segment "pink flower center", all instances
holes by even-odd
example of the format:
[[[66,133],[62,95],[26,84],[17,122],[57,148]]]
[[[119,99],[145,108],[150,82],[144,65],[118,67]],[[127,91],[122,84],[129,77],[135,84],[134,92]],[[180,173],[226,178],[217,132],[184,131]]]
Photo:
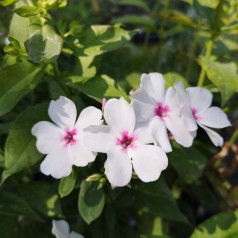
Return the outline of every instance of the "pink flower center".
[[[135,147],[134,143],[137,138],[136,137],[134,134],[130,135],[128,135],[128,131],[124,131],[121,133],[121,137],[117,138],[116,141],[116,145],[118,145],[122,147],[122,151],[126,151],[126,149]]]
[[[190,109],[192,110],[192,113],[195,120],[201,120],[201,118],[198,114],[197,116],[197,109],[195,108]]]
[[[74,145],[76,142],[77,141],[75,137],[77,135],[77,131],[78,130],[74,129],[71,131],[67,128],[65,131],[66,133],[64,137],[63,136],[63,140],[66,142],[66,145]]]
[[[158,104],[157,102],[157,105],[154,110],[154,115],[157,116],[162,119],[167,116],[167,115],[169,111],[169,107],[167,105],[163,105],[160,101]]]

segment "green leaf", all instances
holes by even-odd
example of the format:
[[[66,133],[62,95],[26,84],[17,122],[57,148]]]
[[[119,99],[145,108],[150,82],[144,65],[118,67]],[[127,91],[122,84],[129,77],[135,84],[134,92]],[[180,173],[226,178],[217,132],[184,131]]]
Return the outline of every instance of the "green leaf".
[[[114,80],[105,75],[102,75],[102,76],[90,79],[86,79],[78,76],[73,76],[69,78],[70,83],[67,83],[67,85],[80,91],[90,97],[91,97],[100,102],[102,102],[102,99],[105,98],[109,99],[110,98],[119,97],[123,96],[124,98],[128,99],[128,97],[126,93],[116,88],[114,84]]]
[[[190,237],[191,238],[236,238],[238,233],[238,210],[236,210],[236,211],[228,213],[221,213],[210,218],[198,226]]]
[[[175,199],[172,194],[166,182],[163,178],[164,177],[160,177],[157,181],[149,183],[140,183],[136,186],[134,188],[138,193],[138,202],[140,202],[141,206],[144,211],[147,211],[152,214],[159,217],[174,221],[176,221],[188,224],[188,221],[186,217],[180,210]]]
[[[207,161],[206,157],[198,150],[194,147],[186,148],[182,147],[177,144],[173,146],[173,150],[170,154],[169,156],[171,165],[173,166],[178,173],[179,177],[179,179],[183,182],[188,183],[192,183],[196,181],[201,175],[206,165]]]
[[[72,171],[72,173],[67,177],[63,177],[60,181],[60,183],[58,189],[59,194],[61,198],[62,198],[68,195],[73,191],[77,178],[78,174],[78,170],[76,170],[75,167]]]
[[[212,83],[218,88],[221,93],[222,101],[222,106],[231,98],[236,91],[238,91],[238,80],[237,67],[235,63],[222,63],[214,61],[211,59],[205,57],[201,57],[201,63],[203,68],[205,69],[207,76]]]
[[[42,154],[37,151],[35,144],[35,139],[31,133],[31,129],[35,123],[43,120],[47,120],[48,116],[47,115],[47,104],[39,104],[41,105],[34,106],[29,108],[25,111],[18,117],[10,130],[9,134],[6,141],[5,152],[5,169],[2,175],[2,182],[8,177],[12,175],[25,169],[28,169],[35,164],[42,158]]]
[[[102,54],[106,52],[112,51],[122,47],[132,38],[135,33],[135,31],[127,31],[123,29],[118,25],[111,26],[105,25],[93,25],[84,31],[84,34],[80,37],[78,39],[78,43],[76,44],[75,53],[79,56],[94,56]]]
[[[163,75],[165,79],[166,87],[167,88],[173,86],[175,82],[182,82],[186,88],[187,87],[189,86],[188,83],[184,77],[176,73],[170,72],[167,73]]]
[[[218,6],[219,2],[219,0],[198,0],[198,2],[199,2],[201,6],[208,7],[214,9]]]
[[[34,212],[30,206],[20,197],[15,193],[14,194],[12,193],[1,190],[0,191],[0,214],[10,215],[14,215],[18,216],[20,215],[24,215],[30,218],[41,221],[41,219],[38,214]]]
[[[29,6],[22,6],[20,7],[13,10],[16,14],[17,14],[22,17],[28,17],[35,16],[39,14],[39,12],[37,7]]]
[[[48,217],[55,217],[62,218],[63,216],[60,200],[60,199],[57,193],[57,187],[54,183],[38,182],[29,182],[31,183],[26,183],[21,185],[20,190],[22,196],[31,206],[33,208],[39,213]]]
[[[5,6],[7,6],[15,3],[19,1],[20,0],[0,0],[0,5]]]
[[[149,12],[149,8],[147,4],[144,1],[140,0],[119,0],[117,3],[117,4],[122,5],[132,6],[136,7],[141,8],[141,9],[146,11]]]
[[[0,215],[0,225],[1,237],[4,238],[10,238],[14,237],[13,234],[15,226],[16,228],[17,221],[17,217],[6,215]]]
[[[98,188],[99,183],[95,181],[93,182],[87,182],[84,180],[81,185],[81,190],[80,188],[78,203],[78,207],[80,214],[85,221],[89,224],[100,216],[103,210],[105,202],[105,196],[104,192],[102,188]]]
[[[155,20],[151,17],[147,15],[139,15],[126,15],[121,17],[115,18],[114,18],[113,22],[124,24],[131,24],[139,26],[143,26],[151,31],[156,31],[156,25]]]
[[[60,53],[61,53],[62,45],[62,40],[60,36],[48,25],[45,25],[41,26],[36,23],[35,25],[33,22],[29,29],[29,38],[25,43],[25,47],[29,57],[32,62],[37,63],[42,63],[40,62],[48,63],[52,62],[57,59]]]
[[[0,116],[5,114],[9,112],[20,100],[24,96],[29,92],[33,90],[39,83],[41,79],[44,72],[44,67],[40,66],[36,66],[28,62],[22,62],[9,66],[8,66],[0,70],[0,85],[1,83],[0,92]]]
[[[40,0],[38,4],[39,5],[43,5],[43,7],[45,7],[47,9],[53,9],[62,8],[66,6],[67,4],[67,0]]]

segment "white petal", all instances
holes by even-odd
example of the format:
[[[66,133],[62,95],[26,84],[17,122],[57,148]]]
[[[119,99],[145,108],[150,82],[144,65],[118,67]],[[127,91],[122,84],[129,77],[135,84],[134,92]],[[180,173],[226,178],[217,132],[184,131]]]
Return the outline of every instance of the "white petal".
[[[131,99],[131,103],[134,109],[136,117],[136,121],[139,122],[143,122],[148,121],[152,119],[154,115],[154,109],[156,105],[156,103],[147,95],[143,89],[139,89],[132,94]]]
[[[119,99],[111,99],[107,101],[104,111],[104,116],[107,123],[110,126],[115,130],[120,131],[120,132],[124,130],[129,132],[130,135],[133,131],[135,126],[135,113],[132,106],[122,97],[118,100]]]
[[[38,150],[39,151],[44,154],[46,154],[50,153],[50,151],[54,150],[55,147],[62,143],[62,141],[61,139],[64,133],[64,131],[63,130],[52,123],[45,121],[41,121],[34,125],[32,129],[32,135],[36,136],[37,139],[36,146]]]
[[[182,109],[183,108],[185,103],[173,87],[171,87],[167,89],[165,99],[165,103],[169,108],[169,115],[180,115],[180,113]]]
[[[191,108],[195,108],[198,112],[202,112],[202,111],[207,109],[211,105],[212,101],[212,96],[211,92],[204,88],[198,87],[191,87],[186,89],[189,94],[190,104]]]
[[[57,100],[56,101],[52,100],[49,106],[48,112],[50,117],[55,124],[62,128],[68,127],[69,129],[73,129],[76,120],[77,112],[76,107],[73,101],[63,96],[59,96],[61,97]]]
[[[84,129],[83,138],[83,140],[86,146],[92,151],[97,152],[106,153],[115,146],[116,140],[116,136],[110,126],[104,125],[101,125],[97,126],[90,126]]]
[[[108,152],[108,157],[106,161],[104,166],[105,168],[105,173],[109,181],[113,186],[120,187],[127,185],[130,182],[132,174],[132,164],[130,159],[126,153],[122,152],[120,148],[114,148]]]
[[[52,223],[53,227],[52,228],[52,233],[58,238],[68,238],[69,236],[69,226],[67,222],[63,220],[53,220]]]
[[[76,233],[72,231],[69,238],[85,238],[80,234]]]
[[[214,128],[223,128],[231,125],[227,117],[227,116],[220,108],[216,107],[211,107],[201,113],[197,114],[202,118],[198,121],[206,126]]]
[[[142,74],[141,79],[141,88],[150,96],[156,101],[154,102],[159,102],[163,103],[164,102],[165,94],[165,82],[163,76],[159,73],[151,73],[147,74]]]
[[[153,143],[154,141],[154,140],[150,133],[149,128],[149,123],[137,123],[136,125],[134,134],[135,134],[138,141],[144,144],[146,144]]]
[[[221,146],[219,147],[223,146],[224,141],[222,137],[216,132],[212,130],[211,129],[204,126],[200,123],[198,123],[199,126],[205,130],[211,140],[215,146]]]
[[[83,167],[87,165],[89,163],[94,161],[96,157],[96,154],[93,154],[88,147],[87,147],[81,142],[80,142],[75,145],[72,145],[70,149],[70,160],[72,164],[78,166]]]
[[[80,130],[85,128],[91,125],[100,125],[102,122],[102,111],[92,106],[90,106],[81,111],[81,112],[75,125],[75,128],[81,129]]]
[[[186,124],[185,126],[183,118],[175,116],[173,116],[165,118],[165,123],[168,129],[172,134],[177,142],[185,147],[189,147],[192,145],[194,137],[193,139],[193,137],[189,132],[187,129]]]
[[[41,172],[45,174],[46,175],[50,175],[53,177],[58,179],[64,177],[69,176],[72,170],[72,165],[70,159],[68,148],[67,146],[59,146],[49,153],[41,164],[40,166]]]
[[[154,117],[150,123],[149,125],[149,129],[150,133],[155,141],[156,145],[161,147],[166,153],[172,151],[172,148],[169,140],[168,137],[167,129],[165,125],[164,121],[157,117]]]
[[[168,165],[168,159],[164,151],[160,148],[156,146],[150,145],[142,145],[137,147],[132,156],[132,159],[133,167],[136,173],[140,179],[144,182],[149,182],[154,181],[158,179],[160,175],[162,170],[166,169]]]

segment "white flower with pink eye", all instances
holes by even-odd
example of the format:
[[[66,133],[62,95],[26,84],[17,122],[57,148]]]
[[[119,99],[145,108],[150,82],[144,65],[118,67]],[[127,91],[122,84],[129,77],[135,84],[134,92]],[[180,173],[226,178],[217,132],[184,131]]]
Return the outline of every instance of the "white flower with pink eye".
[[[90,162],[94,161],[96,156],[85,144],[83,138],[83,129],[91,125],[100,125],[102,122],[102,114],[101,110],[91,106],[82,110],[77,120],[76,121],[77,113],[75,104],[68,98],[61,96],[57,101],[52,100],[49,106],[48,113],[54,124],[50,122],[44,121],[39,122],[33,126],[32,133],[37,139],[36,146],[40,153],[48,154],[40,166],[41,172],[47,175],[51,175],[55,178],[61,178],[69,175],[72,170],[72,165],[80,166],[85,166]]]
[[[173,87],[171,87],[167,90],[165,90],[165,83],[164,79],[162,75],[158,73],[151,73],[149,74],[142,74],[141,79],[141,88],[132,94],[132,105],[135,111],[136,115],[136,121],[139,123],[147,123],[150,133],[153,138],[156,145],[160,146],[166,152],[171,152],[172,150],[168,135],[168,130],[171,132],[175,140],[180,144],[186,147],[191,146],[193,141],[193,137],[190,132],[196,130],[196,124],[192,119],[187,125],[185,119],[186,115],[181,116],[184,106],[184,102]]]
[[[63,220],[53,220],[52,223],[52,232],[56,237],[57,238],[84,238],[83,236],[73,231],[70,234],[69,226],[67,222]]]
[[[217,133],[208,127],[220,129],[231,125],[228,119],[226,114],[218,107],[212,106],[214,107],[210,107],[212,102],[212,96],[211,92],[206,89],[199,87],[191,87],[186,89],[186,90],[188,94],[188,100],[187,102],[190,106],[194,119],[200,127],[204,129],[215,146],[222,146],[223,144],[223,138]]]
[[[135,114],[132,106],[123,98],[118,99],[112,99],[108,100],[104,110],[104,118],[108,125],[91,126],[85,129],[85,140],[90,149],[96,152],[107,153],[107,159],[105,163],[105,173],[110,183],[114,186],[120,187],[126,185],[130,182],[132,175],[132,165],[135,172],[142,181],[147,182],[158,180],[162,170],[166,169],[168,162],[167,156],[161,148],[151,145],[145,145],[151,141],[151,137],[147,134],[147,130],[143,128],[136,128]]]

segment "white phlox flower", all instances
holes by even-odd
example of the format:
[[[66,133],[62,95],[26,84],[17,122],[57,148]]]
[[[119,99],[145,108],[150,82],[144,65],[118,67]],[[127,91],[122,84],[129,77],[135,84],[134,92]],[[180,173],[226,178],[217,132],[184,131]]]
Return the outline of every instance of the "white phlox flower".
[[[158,180],[162,170],[166,169],[168,162],[168,158],[162,149],[153,145],[147,145],[151,140],[151,138],[147,132],[147,129],[143,128],[136,128],[135,114],[132,106],[123,98],[119,99],[110,99],[105,106],[104,111],[104,118],[108,125],[91,126],[85,129],[85,141],[91,150],[96,152],[107,153],[107,159],[104,166],[105,168],[105,173],[110,183],[114,186],[119,187],[127,185],[130,181],[132,176],[132,166],[135,172],[142,181],[147,182]]]
[[[196,130],[197,127],[193,120],[186,120],[186,118],[190,116],[185,114],[188,113],[184,108],[184,103],[183,99],[176,91],[174,87],[171,87],[165,90],[165,83],[164,79],[162,75],[158,73],[151,73],[147,74],[142,74],[141,79],[141,88],[136,91],[132,94],[132,105],[135,111],[136,117],[136,121],[139,123],[147,123],[150,133],[153,138],[156,145],[160,146],[166,152],[171,152],[172,150],[168,135],[168,130],[171,132],[174,138],[177,142],[185,147],[189,147],[192,145],[194,137],[190,132]],[[181,115],[183,110],[183,117]]]
[[[96,154],[90,151],[90,150],[85,144],[83,140],[83,129],[91,125],[100,125],[102,122],[102,111],[92,106],[88,107],[81,111],[81,112],[76,122],[77,112],[75,104],[68,98],[61,96],[57,101],[52,100],[49,106],[48,112],[49,116],[55,124],[47,121],[41,121],[34,125],[32,129],[32,134],[37,137],[36,148],[43,154],[48,154],[40,166],[41,172],[47,175],[51,175],[55,178],[59,178],[67,176],[72,172],[72,165],[81,166],[85,166],[90,162],[95,161]]]
[[[189,105],[194,119],[199,126],[204,129],[215,146],[222,146],[223,144],[223,138],[216,132],[210,129],[209,127],[214,128],[220,129],[226,127],[231,126],[231,124],[227,117],[227,116],[219,107],[213,106],[211,108],[212,98],[212,93],[206,89],[199,87],[190,87],[186,89],[188,95],[188,99],[187,102]]]
[[[63,220],[53,220],[52,223],[52,232],[56,237],[57,238],[84,238],[83,236],[73,231],[70,234],[69,226],[67,222]]]

